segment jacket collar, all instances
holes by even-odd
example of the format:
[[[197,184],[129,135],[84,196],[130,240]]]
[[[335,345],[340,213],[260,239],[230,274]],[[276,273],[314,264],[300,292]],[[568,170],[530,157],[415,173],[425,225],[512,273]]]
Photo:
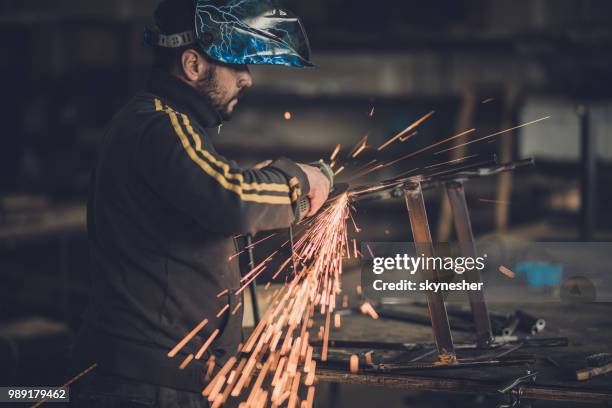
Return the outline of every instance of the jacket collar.
[[[145,90],[160,97],[169,105],[173,108],[193,118],[202,126],[206,128],[215,127],[221,124],[222,118],[205,96],[201,95],[192,87],[174,76],[159,69],[153,69],[150,73]]]

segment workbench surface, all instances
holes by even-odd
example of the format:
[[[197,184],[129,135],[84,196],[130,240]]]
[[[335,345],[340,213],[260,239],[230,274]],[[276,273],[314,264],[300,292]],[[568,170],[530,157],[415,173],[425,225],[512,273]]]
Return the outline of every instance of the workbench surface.
[[[491,313],[506,314],[521,309],[546,320],[546,328],[534,338],[555,337],[568,337],[569,347],[537,348],[522,348],[508,355],[514,357],[530,355],[536,357],[537,363],[529,368],[538,374],[534,384],[523,387],[524,396],[540,399],[578,401],[612,405],[612,374],[604,375],[585,381],[576,381],[576,370],[586,367],[585,357],[592,354],[612,351],[612,303],[565,304],[560,302],[501,304],[490,303]],[[392,388],[470,393],[497,394],[499,388],[526,374],[526,366],[468,368],[437,370],[412,370],[400,374],[348,373],[348,364],[345,370],[321,368],[317,370],[317,376],[320,381],[382,386]],[[357,314],[343,316],[341,329],[331,329],[330,340],[360,340],[411,343],[433,343],[432,327],[416,324],[382,319],[376,320]],[[470,332],[453,331],[454,343],[471,342],[473,338]],[[410,312],[427,314],[426,308],[416,305],[404,305],[395,307]],[[345,291],[349,292],[358,281],[345,277]],[[408,359],[421,355],[425,351],[421,350],[408,355]],[[352,306],[357,302],[353,295]],[[493,351],[481,351],[489,355]],[[320,323],[317,318],[315,329]]]

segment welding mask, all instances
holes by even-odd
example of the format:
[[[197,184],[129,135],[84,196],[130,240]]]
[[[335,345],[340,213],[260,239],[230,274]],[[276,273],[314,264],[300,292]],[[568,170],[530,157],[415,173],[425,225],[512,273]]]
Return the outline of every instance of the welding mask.
[[[208,0],[197,0],[195,7],[195,30],[169,34],[163,34],[150,30],[145,30],[145,42],[154,46],[174,48],[197,44],[202,51],[214,60],[229,64],[282,65],[296,67],[313,67],[314,65],[310,60],[310,47],[306,33],[299,18],[286,10],[273,6],[269,0],[231,0],[219,5],[220,1]]]

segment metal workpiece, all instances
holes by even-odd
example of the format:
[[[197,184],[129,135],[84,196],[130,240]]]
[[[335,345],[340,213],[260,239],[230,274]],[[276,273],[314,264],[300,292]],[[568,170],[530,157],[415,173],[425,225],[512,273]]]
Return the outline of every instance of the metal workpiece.
[[[461,182],[469,180],[473,178],[491,176],[525,167],[534,165],[535,162],[533,158],[528,158],[506,163],[498,163],[495,159],[483,161],[431,174],[425,174],[416,176],[388,179],[374,185],[364,186],[360,186],[350,190],[349,192],[352,196],[352,201],[364,201],[396,198],[402,195],[403,191],[407,189],[414,189],[418,184],[422,190],[426,190],[440,187],[449,182]]]
[[[519,318],[514,314],[508,318],[508,319],[505,325],[502,330],[502,336],[513,336],[518,327],[520,322]]]
[[[428,176],[424,177],[421,182],[421,186],[423,190],[439,187],[449,182],[463,182],[475,178],[492,176],[525,167],[534,165],[535,161],[532,157],[511,162],[503,163],[498,163],[496,159],[475,164],[449,170]]]
[[[414,243],[425,256],[434,256],[433,243],[427,217],[423,194],[423,190],[445,186],[453,217],[457,238],[462,256],[473,257],[477,255],[469,212],[467,205],[463,183],[471,178],[489,176],[498,174],[534,164],[534,160],[531,158],[500,164],[495,159],[471,164],[439,173],[403,179],[388,180],[375,186],[361,187],[352,191],[354,200],[391,198],[403,194],[408,208]],[[456,358],[448,316],[442,293],[427,292],[427,302],[440,361],[455,362]],[[486,302],[483,290],[468,292],[472,317],[475,326],[477,344],[481,347],[491,347],[494,341],[491,319]],[[470,283],[482,283],[479,271],[472,269],[465,272],[465,280]],[[430,281],[439,282],[438,271],[431,271],[427,277]]]
[[[546,320],[534,316],[521,310],[516,310],[515,315],[519,322],[518,324],[518,328],[532,335],[535,335],[540,332],[545,328],[546,324]]]
[[[521,407],[521,397],[523,397],[523,386],[529,384],[534,384],[538,373],[536,372],[532,372],[528,370],[525,375],[517,378],[508,384],[499,389],[498,392],[501,394],[509,397],[509,404],[502,404],[498,405],[498,408],[504,408]]]
[[[454,181],[445,183],[445,188],[452,212],[458,241],[460,250],[463,256],[475,258],[477,255],[468,207],[466,201],[463,183],[458,181]],[[483,290],[476,290],[472,291],[468,291],[469,300],[475,326],[478,344],[485,345],[492,343],[493,336],[490,318]],[[465,280],[471,283],[482,283],[480,272],[474,268],[465,272]]]
[[[456,357],[447,312],[442,293],[436,292],[427,292],[427,299],[430,316],[439,358],[440,362],[449,363],[456,363]],[[414,243],[422,250],[425,256],[434,256],[431,233],[428,222],[421,186],[418,183],[411,188],[403,190],[409,214]],[[435,282],[439,281],[437,271],[432,271],[427,278]]]

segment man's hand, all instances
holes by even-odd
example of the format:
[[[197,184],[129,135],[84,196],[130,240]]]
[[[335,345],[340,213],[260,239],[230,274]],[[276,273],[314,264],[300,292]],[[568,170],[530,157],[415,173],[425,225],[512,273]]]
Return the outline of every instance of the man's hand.
[[[323,205],[327,199],[330,191],[330,180],[317,168],[309,165],[299,164],[300,168],[304,171],[309,181],[310,189],[308,196],[310,200],[310,211],[307,215],[308,217],[315,215]]]

